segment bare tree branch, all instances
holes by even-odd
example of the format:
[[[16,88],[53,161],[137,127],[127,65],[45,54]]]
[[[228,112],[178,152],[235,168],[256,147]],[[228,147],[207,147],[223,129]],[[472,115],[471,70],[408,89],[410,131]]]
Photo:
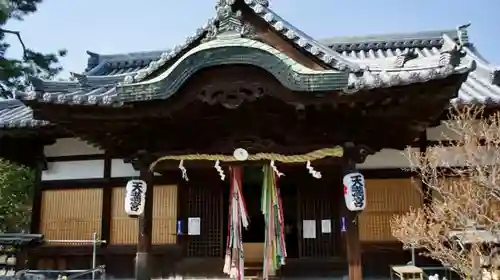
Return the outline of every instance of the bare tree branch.
[[[423,254],[439,261],[444,265],[449,266],[461,276],[479,280],[484,273],[494,273],[500,266],[500,255],[496,248],[500,238],[500,114],[484,117],[483,108],[475,107],[456,108],[446,123],[447,132],[443,136],[443,141],[437,145],[429,148],[424,153],[408,151],[406,155],[410,162],[411,168],[432,192],[432,202],[422,208],[412,209],[407,213],[395,216],[391,222],[392,234],[407,247],[418,247],[424,249]]]
[[[15,35],[18,39],[21,45],[23,52],[23,58],[26,59],[27,59],[27,49],[25,44],[23,40],[19,31],[15,31],[2,28],[0,28],[0,33],[11,34]]]

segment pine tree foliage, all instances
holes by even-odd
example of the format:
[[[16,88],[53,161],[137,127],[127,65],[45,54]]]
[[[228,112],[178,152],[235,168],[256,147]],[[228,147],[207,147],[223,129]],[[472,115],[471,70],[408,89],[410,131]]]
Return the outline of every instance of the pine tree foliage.
[[[29,83],[28,77],[36,77],[48,79],[52,78],[61,72],[62,68],[59,64],[59,59],[67,54],[63,49],[53,53],[41,53],[31,48],[24,43],[21,32],[17,30],[12,30],[6,27],[9,21],[21,21],[31,14],[35,13],[43,0],[0,0],[0,98],[13,98],[16,90],[25,90]],[[22,49],[22,57],[17,58],[9,57],[8,50],[15,46]],[[39,32],[47,32],[44,29]]]

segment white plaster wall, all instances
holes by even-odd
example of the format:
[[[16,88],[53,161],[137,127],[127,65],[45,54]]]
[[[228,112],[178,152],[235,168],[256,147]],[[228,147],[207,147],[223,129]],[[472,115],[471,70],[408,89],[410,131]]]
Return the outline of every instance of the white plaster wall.
[[[456,134],[454,132],[450,131],[446,125],[442,124],[440,125],[435,127],[427,128],[426,132],[427,140],[429,141],[450,140],[456,140],[457,138]]]
[[[478,147],[473,149],[469,151],[465,151],[460,147],[436,147],[431,149],[435,153],[433,156],[437,161],[439,166],[452,167],[481,164],[488,165],[494,164],[500,157],[500,150],[489,150],[485,147]],[[465,157],[465,153],[469,156]]]
[[[431,141],[448,140],[457,140],[457,136],[455,132],[451,131],[447,125],[443,123],[440,125],[435,127],[427,128],[426,132],[427,140]]]
[[[88,160],[84,161],[49,162],[48,169],[42,173],[42,180],[64,180],[94,178],[103,178],[104,172],[104,160]],[[96,154],[104,154],[104,151],[90,145],[76,138],[59,138],[54,145],[46,146],[44,150],[47,157],[53,157]],[[403,150],[383,149],[375,154],[368,156],[366,160],[363,164],[359,164],[357,168],[365,169],[409,168],[409,163],[404,154]],[[112,159],[111,166],[111,177],[135,177],[139,176],[139,172],[135,170],[130,163],[124,163],[122,159]],[[440,155],[442,158],[442,166],[459,166],[464,164],[463,158],[461,159],[459,154],[457,148],[441,148]],[[437,127],[429,128],[426,130],[428,140],[433,141],[444,139],[453,139],[453,134],[443,124]],[[485,161],[492,161],[491,157],[485,152]],[[412,148],[413,150],[418,151],[418,148]]]
[[[439,162],[439,166],[448,166],[450,167],[463,166],[465,162],[463,157],[462,155],[463,153],[459,147],[435,147],[437,148],[432,148],[432,152],[436,154],[432,157],[434,158]]]
[[[104,160],[86,160],[82,161],[75,161],[53,162],[48,162],[48,170],[42,171],[42,181],[63,180],[81,179],[100,178],[104,178]]]
[[[372,155],[368,156],[364,163],[356,165],[360,169],[378,169],[401,168],[407,168],[411,166],[405,155],[406,151],[388,149],[384,149]],[[463,156],[464,152],[461,147],[439,147],[437,148],[433,148],[434,153],[433,157],[437,161],[439,166],[448,167],[455,167],[467,165],[466,158]],[[479,147],[473,152],[469,152],[467,153],[477,155],[472,164],[479,164],[475,160],[479,159],[481,163],[486,165],[494,163],[500,156],[500,150],[495,151],[493,150],[488,150],[484,147]],[[411,148],[413,152],[418,152],[419,148]]]
[[[59,138],[54,144],[50,145],[44,147],[44,152],[46,157],[74,156],[77,155],[102,154],[104,154],[104,151],[90,145],[81,140],[74,138]]]
[[[401,150],[387,149],[382,149],[382,150],[374,154],[367,157],[364,163],[356,165],[358,169],[378,169],[399,168],[409,168],[409,162],[405,156],[405,151]],[[412,148],[412,150],[416,151],[420,150],[417,148]]]
[[[135,170],[132,165],[132,164],[128,163],[124,163],[123,159],[112,159],[111,164],[111,177],[115,178],[118,177],[138,177],[140,174],[140,172]],[[156,172],[155,171],[154,176],[161,176],[161,174]]]
[[[140,175],[140,172],[135,170],[134,169],[131,163],[123,163],[125,162],[121,159],[112,159],[111,164],[111,177],[136,177]]]

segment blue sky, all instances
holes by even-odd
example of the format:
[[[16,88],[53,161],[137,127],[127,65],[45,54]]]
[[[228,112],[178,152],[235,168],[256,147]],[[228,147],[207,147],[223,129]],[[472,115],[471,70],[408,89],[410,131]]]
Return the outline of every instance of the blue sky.
[[[213,15],[215,0],[144,0],[140,1],[124,0],[72,0],[68,1],[46,0],[39,8],[39,12],[29,17],[23,22],[11,22],[7,27],[21,31],[26,44],[38,50],[49,52],[61,48],[67,49],[69,53],[63,61],[64,71],[83,72],[87,59],[86,50],[101,53],[117,53],[165,49],[182,42]],[[270,0],[272,8],[285,19],[312,36],[317,38],[431,30],[452,29],[461,24],[473,23],[469,30],[470,38],[485,58],[500,66],[500,0],[477,0],[473,1],[457,0],[421,0],[413,1],[391,0],[358,0],[354,1],[322,0]],[[19,55],[19,48],[10,51],[9,55],[14,56]]]

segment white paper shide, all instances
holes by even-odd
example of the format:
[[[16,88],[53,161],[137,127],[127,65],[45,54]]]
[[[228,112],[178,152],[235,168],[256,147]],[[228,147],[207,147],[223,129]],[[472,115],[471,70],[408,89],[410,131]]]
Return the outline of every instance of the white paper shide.
[[[361,211],[365,209],[366,205],[366,201],[365,182],[364,177],[361,173],[357,172],[347,173],[343,178],[344,194],[345,202],[348,210],[353,211]]]
[[[144,211],[147,186],[146,182],[142,180],[131,180],[127,182],[126,188],[125,205],[125,212],[130,216],[138,216],[142,215]]]

